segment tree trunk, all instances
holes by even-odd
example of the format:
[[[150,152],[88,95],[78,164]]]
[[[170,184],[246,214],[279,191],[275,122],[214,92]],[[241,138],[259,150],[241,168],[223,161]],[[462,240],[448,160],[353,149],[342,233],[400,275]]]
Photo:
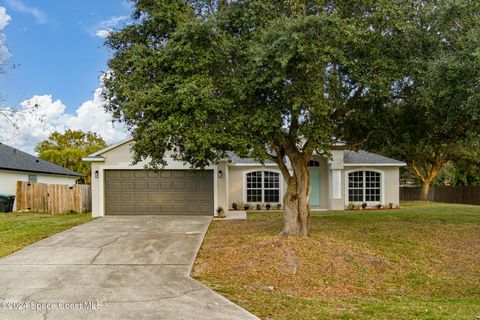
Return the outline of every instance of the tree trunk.
[[[309,202],[310,190],[308,169],[304,160],[298,160],[291,164],[294,172],[293,176],[289,177],[287,181],[287,190],[284,196],[284,204],[285,208],[284,215],[284,228],[281,235],[288,236],[303,236],[305,237],[309,235],[309,226],[310,208],[308,202]]]
[[[440,156],[436,156],[430,167],[427,170],[425,167],[422,173],[421,169],[417,166],[415,162],[412,162],[412,167],[416,175],[422,182],[422,187],[419,200],[424,201],[428,201],[428,194],[430,187],[430,185],[433,180],[438,174],[443,167],[445,162]]]
[[[419,200],[423,201],[427,201],[428,199],[428,194],[430,187],[430,183],[432,182],[428,180],[424,180],[423,182],[422,180],[422,186],[420,195],[420,199]]]

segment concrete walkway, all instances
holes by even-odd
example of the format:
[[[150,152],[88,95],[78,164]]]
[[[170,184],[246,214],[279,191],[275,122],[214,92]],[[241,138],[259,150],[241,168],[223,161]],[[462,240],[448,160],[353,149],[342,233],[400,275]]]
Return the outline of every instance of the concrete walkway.
[[[191,267],[211,220],[209,217],[175,216],[127,216],[123,217],[105,217],[68,230],[38,242],[0,260],[0,319],[136,319],[258,319],[243,309],[189,277]]]

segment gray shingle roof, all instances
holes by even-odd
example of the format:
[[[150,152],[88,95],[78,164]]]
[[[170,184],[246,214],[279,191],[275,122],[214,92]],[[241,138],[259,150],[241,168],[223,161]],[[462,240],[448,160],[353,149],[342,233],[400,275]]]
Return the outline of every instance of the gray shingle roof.
[[[397,165],[402,166],[406,164],[400,161],[362,150],[354,151],[344,150],[344,165],[353,164],[380,164]],[[251,158],[240,158],[230,151],[229,158],[233,163],[238,164],[258,164],[258,161]],[[269,160],[264,163],[275,163]]]
[[[357,151],[353,151],[346,150],[344,153],[344,164],[387,164],[403,166],[405,163],[397,160],[386,157],[373,153],[361,150]]]
[[[252,158],[241,158],[237,156],[232,152],[228,152],[228,156],[231,161],[236,164],[257,164],[260,162]],[[270,160],[266,160],[265,163],[274,163],[274,162]]]
[[[5,170],[22,171],[27,172],[42,173],[62,175],[77,176],[81,177],[83,175],[52,163],[29,154],[4,144],[0,143],[0,169]]]

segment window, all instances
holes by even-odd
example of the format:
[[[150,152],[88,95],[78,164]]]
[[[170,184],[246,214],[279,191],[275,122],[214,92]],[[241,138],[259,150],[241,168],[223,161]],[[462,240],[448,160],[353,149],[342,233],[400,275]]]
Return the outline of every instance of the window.
[[[265,171],[257,171],[246,174],[246,182],[247,202],[263,202],[267,203],[274,202],[279,202],[280,198],[280,185],[279,174],[275,172]]]
[[[348,177],[348,184],[349,202],[381,202],[381,174],[377,172],[369,171],[357,171],[349,174]]]
[[[270,172],[266,171],[267,172],[263,172],[264,176],[264,201],[262,202],[279,202],[279,174],[274,172]]]
[[[263,172],[257,171],[259,172],[254,172],[247,174],[247,202],[262,202],[262,178]]]
[[[365,201],[368,202],[379,202],[380,200],[380,196],[381,192],[380,187],[380,173],[376,172],[369,171],[365,171]]]
[[[309,162],[308,160],[307,166],[310,167],[320,167],[320,163],[319,161],[311,160]]]
[[[28,182],[36,183],[37,181],[37,175],[28,175]]]

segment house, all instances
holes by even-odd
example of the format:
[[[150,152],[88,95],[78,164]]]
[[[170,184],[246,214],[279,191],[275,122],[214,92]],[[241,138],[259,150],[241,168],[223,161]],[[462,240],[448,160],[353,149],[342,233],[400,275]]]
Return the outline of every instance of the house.
[[[83,175],[34,156],[4,144],[0,143],[0,194],[16,195],[16,189],[17,181],[37,182],[40,183],[55,184],[74,185],[79,178],[83,177]]]
[[[101,150],[83,159],[92,165],[92,213],[95,217],[107,215],[186,214],[213,215],[215,207],[231,208],[232,202],[282,204],[286,185],[281,173],[276,164],[268,162],[263,165],[251,159],[245,159],[232,156],[224,161],[211,165],[202,171],[191,171],[187,165],[167,157],[167,165],[161,170],[146,170],[143,162],[132,166],[131,139]],[[364,151],[333,150],[332,159],[316,156],[308,163],[310,175],[311,190],[310,203],[312,209],[342,210],[350,203],[386,204],[390,203],[399,204],[399,168],[406,163]]]

